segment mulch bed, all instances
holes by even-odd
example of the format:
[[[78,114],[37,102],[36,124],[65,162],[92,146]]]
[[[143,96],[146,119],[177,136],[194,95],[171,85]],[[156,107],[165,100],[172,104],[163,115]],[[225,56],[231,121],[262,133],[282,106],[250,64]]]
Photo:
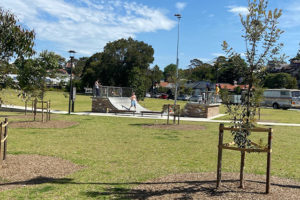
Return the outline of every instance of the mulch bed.
[[[129,193],[129,198],[134,199],[220,199],[256,199],[270,200],[277,199],[287,199],[291,200],[300,198],[300,183],[293,180],[271,176],[271,191],[269,195],[265,194],[265,176],[261,175],[247,174],[245,176],[245,189],[239,188],[239,173],[223,173],[221,186],[217,191],[216,186],[216,173],[210,172],[212,173],[195,173],[172,175],[148,181],[139,185],[131,190]]]
[[[52,121],[43,122],[39,121],[19,121],[11,122],[9,123],[9,127],[14,128],[67,128],[76,125],[80,124],[78,122],[70,121],[62,121],[54,120]]]
[[[6,159],[3,163],[2,170],[0,167],[0,191],[1,191],[18,187],[23,187],[28,185],[32,185],[50,182],[59,182],[60,179],[65,176],[83,168],[83,167],[72,163],[72,162],[58,158],[49,156],[31,155],[8,155]]]
[[[144,128],[162,129],[173,130],[204,130],[205,128],[204,126],[198,125],[181,124],[177,125],[177,124],[172,125],[174,124],[144,124],[143,127]]]

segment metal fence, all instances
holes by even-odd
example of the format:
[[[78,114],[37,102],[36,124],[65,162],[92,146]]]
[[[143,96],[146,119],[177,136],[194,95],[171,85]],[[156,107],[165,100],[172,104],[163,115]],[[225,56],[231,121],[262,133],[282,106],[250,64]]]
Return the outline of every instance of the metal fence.
[[[128,87],[120,87],[106,86],[102,86],[99,88],[99,92],[97,95],[97,92],[95,88],[93,90],[93,96],[96,97],[108,98],[109,97],[130,97],[133,91],[133,89]]]

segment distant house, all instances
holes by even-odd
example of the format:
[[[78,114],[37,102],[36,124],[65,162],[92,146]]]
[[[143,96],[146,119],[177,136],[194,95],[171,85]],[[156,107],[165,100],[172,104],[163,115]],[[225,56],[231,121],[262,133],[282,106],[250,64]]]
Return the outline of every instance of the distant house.
[[[208,81],[197,81],[199,82],[187,83],[186,82],[185,87],[188,88],[192,88],[194,92],[193,91],[194,95],[198,95],[202,93],[208,91],[206,90],[213,91],[215,90],[215,84]]]
[[[234,84],[234,85],[227,83],[218,83],[218,85],[220,88],[221,89],[226,89],[230,91],[234,91],[235,88],[240,87],[243,91],[243,89],[247,89],[248,87],[248,85],[242,85]]]
[[[159,83],[159,87],[168,88],[174,88],[175,86],[175,84],[174,83],[164,82],[166,81],[162,81]]]

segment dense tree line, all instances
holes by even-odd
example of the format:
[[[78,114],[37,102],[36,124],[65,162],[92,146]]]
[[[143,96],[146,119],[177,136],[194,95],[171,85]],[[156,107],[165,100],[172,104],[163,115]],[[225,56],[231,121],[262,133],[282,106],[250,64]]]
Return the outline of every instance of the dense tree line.
[[[154,51],[152,47],[146,43],[129,38],[127,39],[122,39],[112,42],[107,43],[105,47],[103,52],[96,53],[87,60],[82,73],[82,84],[87,85],[91,87],[98,78],[103,85],[107,85],[125,87],[132,87],[135,91],[138,97],[139,98],[144,97],[147,87],[151,82],[149,78],[151,74],[149,71],[149,65],[153,62],[154,58],[153,57]]]

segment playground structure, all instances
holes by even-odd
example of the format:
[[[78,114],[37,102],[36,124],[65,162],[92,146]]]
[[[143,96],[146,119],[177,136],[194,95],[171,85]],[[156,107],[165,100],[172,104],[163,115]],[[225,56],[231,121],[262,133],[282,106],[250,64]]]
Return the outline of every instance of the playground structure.
[[[4,122],[1,122],[0,125],[0,168],[2,165],[2,161],[6,159],[7,150],[7,146],[8,130],[8,118],[5,118]]]
[[[252,133],[254,132],[258,132],[262,133],[264,132],[268,133],[268,144],[265,146],[260,145],[255,143],[251,141],[251,147],[241,148],[234,146],[235,142],[227,143],[223,143],[223,139],[224,131],[226,130],[231,132],[234,131],[241,131],[241,129],[240,128],[228,127],[224,127],[224,124],[220,124],[219,129],[219,135],[218,154],[217,175],[217,188],[219,188],[221,184],[221,180],[222,160],[222,153],[223,149],[233,150],[236,151],[240,151],[241,153],[240,177],[240,188],[244,188],[244,174],[245,154],[246,152],[250,153],[251,152],[263,152],[267,153],[267,160],[266,181],[266,193],[267,195],[270,191],[270,171],[271,163],[272,141],[272,132],[273,132],[272,128],[259,128],[243,129]]]
[[[36,118],[37,112],[41,112],[42,116],[42,122],[45,122],[50,121],[51,117],[50,118],[51,104],[50,100],[46,101],[40,101],[36,99],[33,100],[31,100],[31,112],[33,115],[34,121],[36,121]],[[28,101],[25,101],[25,115],[27,115]]]

